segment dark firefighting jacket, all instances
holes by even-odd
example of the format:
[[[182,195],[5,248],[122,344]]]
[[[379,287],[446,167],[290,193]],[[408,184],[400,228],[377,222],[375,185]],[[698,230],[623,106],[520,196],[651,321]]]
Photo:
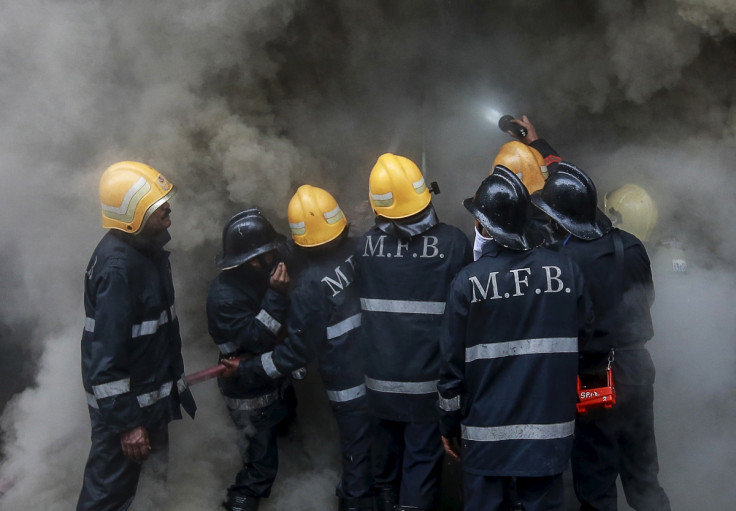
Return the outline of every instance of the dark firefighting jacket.
[[[439,329],[451,280],[462,267],[472,260],[472,248],[465,234],[457,228],[438,222],[431,207],[411,223],[380,221],[363,236],[356,249],[355,258],[358,270],[362,318],[362,328],[366,349],[366,383],[371,414],[385,419],[406,422],[435,422],[436,385],[439,373]]]
[[[277,343],[289,306],[289,297],[269,287],[269,272],[246,265],[242,265],[232,269],[222,271],[211,284],[207,300],[207,312],[209,333],[220,350],[220,359],[235,356],[251,358],[272,350]],[[279,398],[282,381],[263,381],[253,385],[244,385],[235,378],[218,378],[218,384],[229,408],[246,411],[262,408],[274,402]]]
[[[529,145],[537,150],[543,156],[549,177],[557,171],[558,165],[561,161],[561,158],[555,149],[544,139],[538,139]]]
[[[587,371],[590,366],[598,366],[606,362],[610,349],[614,348],[614,378],[618,383],[639,384],[652,384],[654,380],[654,367],[648,351],[643,349],[646,342],[653,337],[653,328],[650,311],[655,295],[649,258],[641,241],[629,233],[618,229],[613,229],[602,237],[591,241],[580,240],[571,236],[552,247],[575,260],[583,272],[586,287],[594,304],[595,321],[592,339],[580,346],[581,358],[581,371]],[[620,237],[623,253],[622,261],[618,263],[614,243],[615,235]]]
[[[348,239],[335,249],[328,252],[315,252],[297,251],[295,255],[304,258],[299,262],[303,269],[295,276],[295,283],[291,296],[291,303],[284,342],[261,356],[240,365],[241,379],[281,378],[317,358],[323,383],[332,406],[347,408],[357,404],[357,400],[365,395],[363,376],[364,353],[358,332],[361,324],[360,304],[355,283],[354,254],[355,240]]]
[[[579,336],[586,336],[592,321],[592,306],[585,290],[581,271],[572,260],[543,247],[523,252],[510,250],[494,242],[486,245],[480,259],[461,270],[453,282],[448,298],[441,334],[442,363],[438,387],[439,395],[440,428],[444,437],[462,436],[464,470],[475,475],[536,477],[558,474],[565,470],[571,453],[576,411],[577,352]]]
[[[185,381],[178,319],[175,312],[174,291],[168,252],[161,249],[168,236],[156,245],[136,236],[111,230],[102,239],[94,251],[86,270],[84,301],[86,319],[81,342],[82,376],[89,406],[98,410],[102,421],[114,432],[120,433],[142,426],[150,430],[161,429],[170,421],[181,418],[180,404],[193,418],[196,406]]]

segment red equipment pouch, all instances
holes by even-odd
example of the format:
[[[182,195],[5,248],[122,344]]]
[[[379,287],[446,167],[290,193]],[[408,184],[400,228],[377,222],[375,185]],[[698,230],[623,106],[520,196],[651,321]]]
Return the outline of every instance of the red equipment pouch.
[[[616,401],[616,393],[613,379],[612,366],[614,358],[614,350],[611,349],[608,359],[608,364],[602,372],[579,374],[577,380],[577,395],[578,401],[576,406],[578,414],[586,414],[589,410],[602,408],[607,409],[612,408]]]

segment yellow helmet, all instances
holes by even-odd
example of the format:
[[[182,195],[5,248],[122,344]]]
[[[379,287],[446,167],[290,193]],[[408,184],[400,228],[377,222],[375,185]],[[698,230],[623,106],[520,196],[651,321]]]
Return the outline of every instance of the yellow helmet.
[[[633,184],[627,184],[609,192],[604,196],[604,210],[611,220],[614,226],[633,234],[642,241],[647,241],[658,220],[658,210],[656,204],[649,194],[640,186]]]
[[[332,195],[324,189],[308,185],[301,185],[290,201],[288,207],[288,220],[294,242],[301,247],[315,247],[329,242],[337,238],[347,228],[347,221],[345,215]]]
[[[431,200],[430,192],[417,165],[407,158],[389,153],[385,153],[379,157],[371,172],[369,179],[369,199],[375,214],[391,219],[402,219],[418,213],[427,207]]]
[[[103,227],[117,229],[133,234],[138,234],[151,214],[161,205],[171,198],[176,193],[176,187],[157,171],[148,165],[139,162],[129,161],[123,161],[114,164],[107,168],[100,179],[99,190]]]
[[[535,192],[543,187],[548,174],[544,159],[540,153],[532,147],[518,141],[512,141],[503,145],[493,161],[493,169],[498,165],[506,167],[518,176],[527,189],[530,194]]]

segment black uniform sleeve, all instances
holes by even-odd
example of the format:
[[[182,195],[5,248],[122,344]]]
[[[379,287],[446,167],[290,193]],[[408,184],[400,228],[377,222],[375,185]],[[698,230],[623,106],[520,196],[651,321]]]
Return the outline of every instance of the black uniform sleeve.
[[[323,348],[326,340],[326,329],[330,306],[329,302],[321,291],[321,287],[313,287],[308,284],[297,287],[292,294],[291,305],[286,330],[286,338],[269,353],[257,358],[242,362],[239,368],[241,380],[245,383],[251,384],[268,378],[276,379],[284,376],[299,368],[304,367],[317,357]]]
[[[454,437],[459,436],[462,416],[462,402],[465,392],[465,334],[467,326],[468,307],[467,300],[462,292],[461,283],[457,277],[452,283],[446,306],[440,336],[441,365],[438,387],[439,396],[438,407],[441,434],[446,437]]]
[[[134,298],[131,294],[128,283],[123,273],[113,271],[102,273],[95,284],[95,326],[91,341],[89,368],[89,380],[103,420],[110,428],[119,433],[131,430],[143,424],[143,416],[136,397],[130,390],[131,363],[128,356],[128,345],[131,341],[132,334]]]
[[[209,333],[224,352],[233,352],[237,350],[258,354],[270,350],[275,346],[278,334],[281,328],[287,313],[289,302],[288,296],[269,288],[259,302],[255,296],[241,297],[236,298],[229,293],[211,295],[208,304]],[[221,346],[228,345],[227,349]]]
[[[531,147],[535,148],[543,157],[548,171],[548,175],[553,175],[557,170],[558,165],[561,160],[561,158],[555,149],[544,139],[538,139],[531,143]]]

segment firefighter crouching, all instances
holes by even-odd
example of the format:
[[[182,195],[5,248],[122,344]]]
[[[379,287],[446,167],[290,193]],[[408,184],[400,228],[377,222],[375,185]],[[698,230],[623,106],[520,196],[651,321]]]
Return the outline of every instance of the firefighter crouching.
[[[196,406],[185,381],[178,320],[176,316],[169,253],[162,248],[169,241],[170,211],[168,201],[176,191],[175,186],[154,169],[140,162],[124,161],[110,166],[102,175],[99,188],[102,213],[102,225],[109,230],[98,244],[87,266],[84,291],[85,324],[81,342],[82,375],[91,423],[91,446],[76,510],[127,510],[135,495],[144,460],[147,476],[160,475],[164,484],[168,444],[168,422],[182,418],[180,406],[193,418]]]
[[[289,277],[285,264],[278,260],[280,247],[284,240],[257,208],[252,208],[234,215],[225,225],[222,238],[223,250],[215,262],[222,271],[211,284],[207,300],[208,331],[220,350],[221,362],[230,357],[253,357],[272,350],[276,344],[289,307],[288,289]],[[296,399],[293,388],[286,377],[268,381],[255,386],[245,386],[233,377],[235,371],[231,368],[218,379],[218,384],[232,419],[238,431],[238,443],[243,465],[229,489],[225,508],[231,511],[255,511],[261,498],[268,497],[278,469],[277,439],[279,428],[288,423],[295,413]]]
[[[369,199],[376,216],[376,223],[361,239],[355,252],[362,313],[362,334],[365,338],[367,395],[374,428],[374,480],[377,491],[376,504],[379,511],[398,509],[435,510],[438,504],[443,453],[436,414],[437,384],[440,363],[438,334],[450,282],[459,269],[472,260],[472,249],[466,235],[458,229],[440,222],[431,203],[430,192],[418,167],[409,158],[385,153],[377,161],[369,176]]]
[[[340,511],[373,511],[370,430],[363,368],[365,357],[359,330],[361,323],[360,303],[355,282],[354,256],[355,242],[348,237],[349,225],[342,210],[328,191],[305,184],[298,189],[288,205],[288,219],[295,248],[294,257],[299,269],[291,295],[291,306],[287,323],[286,337],[283,343],[257,358],[239,363],[240,381],[252,384],[259,381],[273,381],[317,358],[322,380],[339,429],[342,466],[342,471],[336,490]],[[224,361],[228,365],[236,365],[236,361]]]
[[[454,279],[448,296],[441,336],[442,362],[438,387],[440,420],[443,444],[450,455],[462,460],[465,510],[507,510],[509,481],[513,478],[518,500],[526,511],[565,510],[562,474],[567,467],[572,447],[576,408],[577,351],[579,335],[586,336],[592,321],[592,309],[579,268],[568,258],[542,247],[534,248],[540,239],[531,222],[528,192],[516,175],[504,167],[497,165],[492,175],[483,180],[474,197],[463,201],[488,241],[484,246],[480,258],[462,269]],[[455,443],[462,441],[462,451]]]
[[[617,403],[611,408],[603,408],[580,415],[576,421],[575,440],[572,458],[573,479],[576,493],[583,509],[610,511],[617,508],[616,480],[619,475],[629,507],[638,510],[670,510],[669,501],[657,478],[658,466],[654,428],[653,401],[654,365],[645,344],[653,335],[650,308],[655,297],[649,258],[641,241],[627,232],[613,228],[610,221],[597,207],[597,192],[591,179],[574,165],[562,161],[556,174],[548,179],[543,189],[532,196],[532,203],[547,214],[569,234],[553,247],[577,262],[581,269],[594,306],[595,319],[593,337],[580,346],[580,378],[603,374],[611,358]]]

